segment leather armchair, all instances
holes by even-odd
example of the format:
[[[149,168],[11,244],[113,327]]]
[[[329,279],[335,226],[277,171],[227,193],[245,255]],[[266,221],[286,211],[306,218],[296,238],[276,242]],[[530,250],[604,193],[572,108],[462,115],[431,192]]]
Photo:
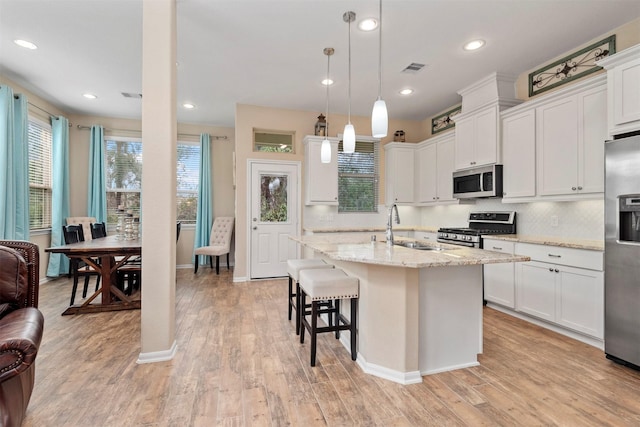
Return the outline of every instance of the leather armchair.
[[[42,337],[44,320],[42,313],[37,309],[38,297],[38,285],[39,253],[37,245],[28,242],[0,240],[0,426],[20,426],[24,417],[34,387],[35,373],[35,361]]]

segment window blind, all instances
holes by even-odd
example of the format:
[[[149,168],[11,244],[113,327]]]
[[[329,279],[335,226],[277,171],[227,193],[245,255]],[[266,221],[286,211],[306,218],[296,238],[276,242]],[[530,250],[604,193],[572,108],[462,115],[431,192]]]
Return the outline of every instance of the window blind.
[[[343,145],[340,141],[338,148],[338,162],[339,212],[377,212],[378,200],[379,147],[378,142],[368,141],[356,141],[355,153],[349,154],[343,153]]]
[[[28,125],[29,170],[29,206],[30,230],[51,228],[52,173],[52,136],[51,125],[29,118]]]
[[[199,181],[200,153],[200,146],[192,144],[178,142],[177,147],[177,196],[176,200],[177,208],[177,220],[183,223],[190,223],[195,224],[196,219]]]
[[[142,171],[142,141],[120,140],[114,138],[105,140],[105,156],[107,203],[107,224],[117,224],[118,208],[135,215],[140,215],[140,202]]]

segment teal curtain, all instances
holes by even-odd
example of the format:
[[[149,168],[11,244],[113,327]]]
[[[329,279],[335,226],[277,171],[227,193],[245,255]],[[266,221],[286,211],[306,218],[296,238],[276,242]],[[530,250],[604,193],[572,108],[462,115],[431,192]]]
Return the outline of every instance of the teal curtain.
[[[104,138],[104,131],[102,126],[92,126],[90,140],[89,163],[88,209],[87,210],[89,217],[95,217],[97,222],[107,222],[106,179],[105,171]]]
[[[57,118],[52,118],[52,164],[53,174],[52,185],[52,221],[51,246],[56,246],[64,244],[62,230],[65,220],[70,214],[69,165],[69,124],[67,119],[61,116]],[[69,268],[69,262],[67,257],[62,254],[50,254],[49,262],[46,275],[53,277],[68,273]]]
[[[208,134],[201,134],[200,139],[200,157],[199,180],[197,210],[196,225],[194,243],[194,249],[209,245],[210,233],[213,219],[212,198],[212,177],[211,160],[210,137]],[[200,264],[206,264],[206,257],[200,257]]]
[[[28,120],[27,101],[24,95],[14,95],[12,89],[5,85],[0,85],[0,238],[14,240],[29,240],[29,187],[28,164]]]

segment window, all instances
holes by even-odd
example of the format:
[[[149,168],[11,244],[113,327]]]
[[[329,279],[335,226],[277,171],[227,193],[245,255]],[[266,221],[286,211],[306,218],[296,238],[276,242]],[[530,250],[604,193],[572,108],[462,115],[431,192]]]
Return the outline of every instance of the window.
[[[356,141],[355,153],[347,154],[343,152],[342,142],[339,143],[338,152],[338,166],[339,212],[377,212],[378,200],[379,143],[375,141]]]
[[[254,129],[253,133],[254,135],[254,151],[263,152],[293,153],[293,143],[295,135],[295,132],[287,131],[274,131]]]
[[[139,216],[140,205],[142,170],[142,142],[138,139],[110,137],[106,139],[106,180],[108,224],[116,225],[117,221],[118,207]],[[199,179],[199,168],[200,146],[193,144],[178,142],[177,147],[177,193],[176,197],[177,211],[177,220],[185,224],[194,224],[196,220]]]
[[[51,224],[52,182],[52,136],[51,125],[34,119],[29,119],[28,124],[29,173],[29,213],[30,229],[34,230],[50,228]]]

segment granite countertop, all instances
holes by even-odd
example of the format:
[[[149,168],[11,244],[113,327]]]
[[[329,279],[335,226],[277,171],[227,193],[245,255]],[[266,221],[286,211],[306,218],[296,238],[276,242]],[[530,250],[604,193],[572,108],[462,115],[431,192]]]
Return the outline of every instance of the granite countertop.
[[[369,235],[361,236],[334,234],[321,234],[308,236],[290,236],[291,239],[334,260],[400,267],[416,268],[471,265],[527,261],[531,260],[528,256],[513,255],[491,251],[446,244],[433,244],[425,243],[425,245],[444,249],[440,251],[420,250],[395,245],[389,248],[384,241],[371,242]],[[396,238],[396,242],[409,241],[416,241],[408,238]]]
[[[302,231],[317,233],[330,233],[353,232],[380,232],[384,233],[386,230],[385,226],[377,226],[345,227],[338,227],[334,226],[332,227],[304,227]],[[413,231],[436,232],[438,231],[439,227],[423,226],[403,226],[394,224],[393,229],[395,231]]]
[[[483,236],[487,238],[515,242],[545,245],[588,250],[604,251],[604,242],[599,240],[580,239],[563,237],[537,236],[514,234],[506,234],[502,235],[497,235]]]

